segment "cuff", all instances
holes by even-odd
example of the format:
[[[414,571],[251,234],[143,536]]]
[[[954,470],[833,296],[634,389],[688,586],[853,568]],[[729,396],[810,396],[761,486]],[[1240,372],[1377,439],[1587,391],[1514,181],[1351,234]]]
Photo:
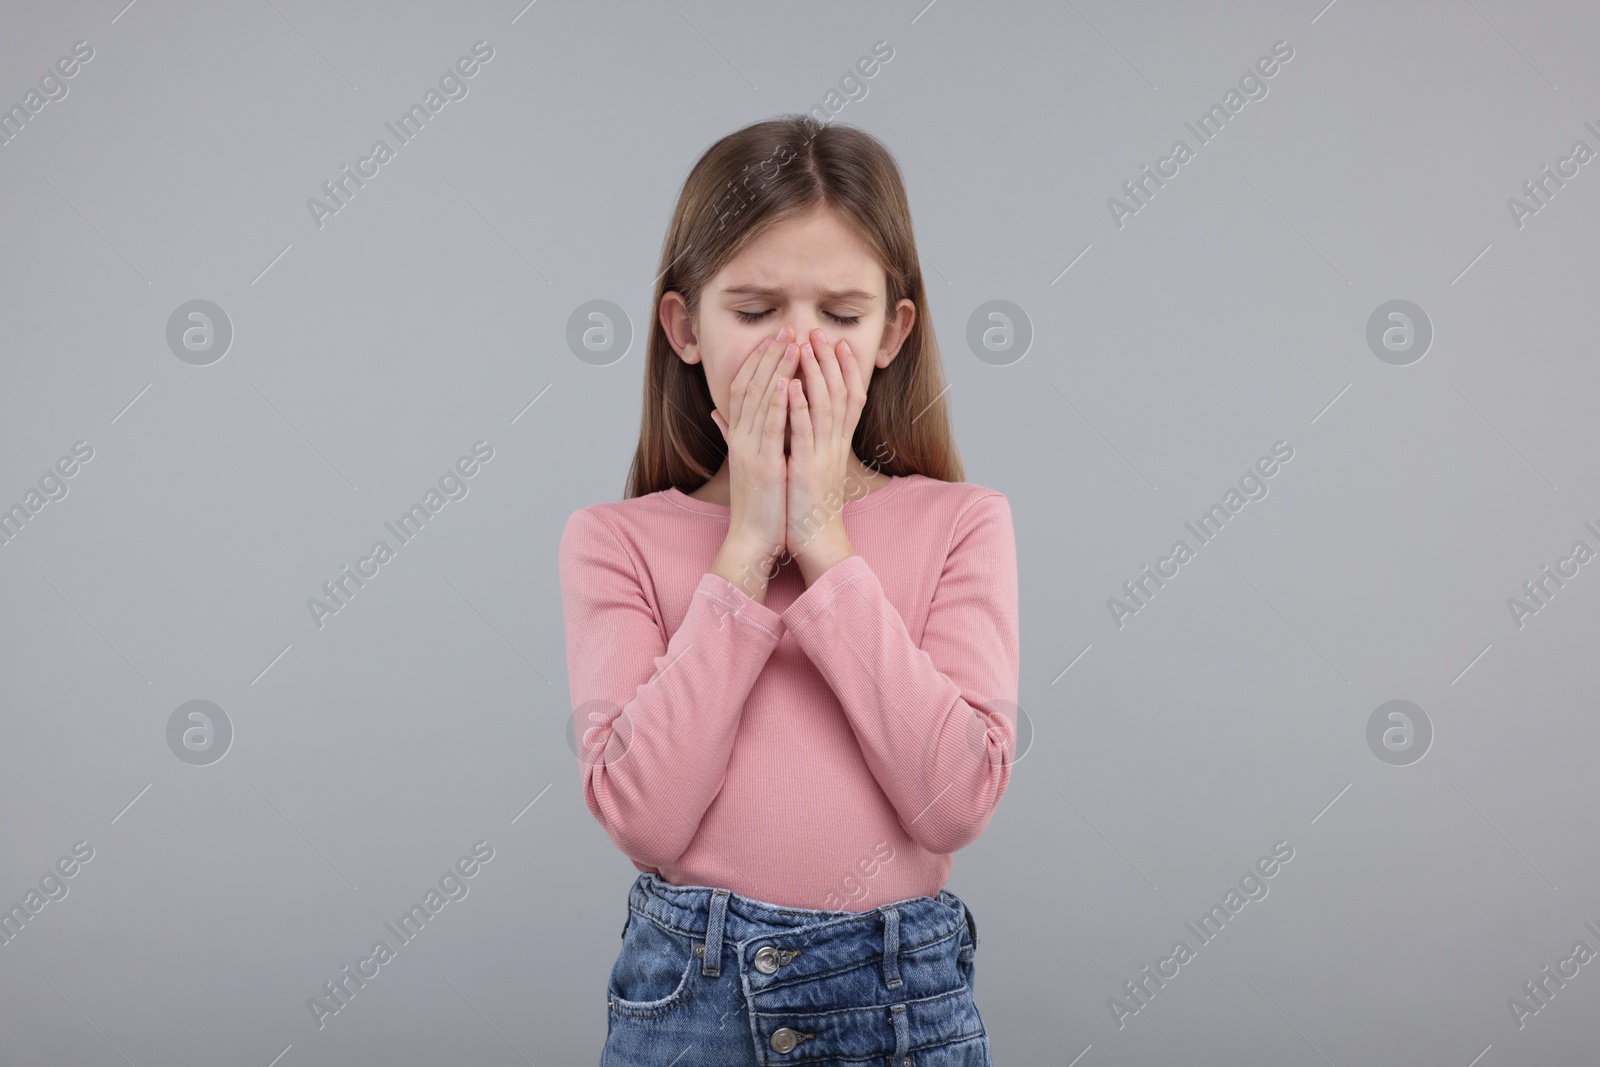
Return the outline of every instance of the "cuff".
[[[779,616],[786,630],[798,632],[802,630],[822,611],[828,607],[851,582],[863,580],[876,581],[876,576],[863,556],[856,554],[845,558],[829,568]]]
[[[781,638],[783,631],[782,617],[776,612],[751,597],[734,583],[713,572],[708,571],[702,577],[695,591],[695,596],[705,596],[722,609],[718,616],[730,615],[765,631],[775,639]]]

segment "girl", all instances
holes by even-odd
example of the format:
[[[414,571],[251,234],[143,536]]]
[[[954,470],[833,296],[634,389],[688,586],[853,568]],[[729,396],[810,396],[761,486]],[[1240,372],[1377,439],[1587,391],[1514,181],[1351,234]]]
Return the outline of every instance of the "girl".
[[[988,1038],[973,994],[978,933],[971,909],[945,886],[953,854],[983,832],[1008,784],[1015,743],[1019,665],[1016,554],[1009,505],[1002,493],[961,480],[904,188],[894,160],[879,142],[858,129],[792,116],[749,125],[711,146],[685,179],[663,248],[645,371],[641,432],[624,499],[572,513],[562,535],[558,562],[584,797],[593,816],[638,870],[608,987],[608,1029],[601,1065],[990,1065]]]

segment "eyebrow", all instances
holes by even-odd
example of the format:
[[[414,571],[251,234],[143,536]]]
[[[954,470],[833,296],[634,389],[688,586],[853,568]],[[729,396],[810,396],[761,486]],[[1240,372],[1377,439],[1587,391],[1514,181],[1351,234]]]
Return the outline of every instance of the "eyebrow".
[[[784,295],[782,288],[750,285],[728,287],[722,291],[727,295],[752,295],[770,297]],[[858,289],[826,290],[822,294],[825,299],[842,300],[868,300],[876,298],[876,294]]]

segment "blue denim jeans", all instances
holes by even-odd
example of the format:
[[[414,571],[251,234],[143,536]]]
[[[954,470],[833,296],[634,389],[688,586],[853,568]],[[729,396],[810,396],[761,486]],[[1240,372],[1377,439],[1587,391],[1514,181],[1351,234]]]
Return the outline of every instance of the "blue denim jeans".
[[[729,1067],[804,1064],[808,1067],[992,1067],[987,1036],[974,996],[977,926],[967,905],[951,892],[912,897],[861,912],[785,908],[713,887],[675,886],[646,871],[631,887],[621,949],[608,981],[608,1029],[600,1067]]]

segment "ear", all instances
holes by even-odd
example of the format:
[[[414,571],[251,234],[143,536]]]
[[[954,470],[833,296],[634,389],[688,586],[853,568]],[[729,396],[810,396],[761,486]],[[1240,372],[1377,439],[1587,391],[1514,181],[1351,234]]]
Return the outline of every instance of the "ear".
[[[684,362],[691,365],[700,362],[700,358],[693,320],[682,295],[674,290],[664,293],[658,311],[659,320],[669,343]]]
[[[916,309],[914,302],[907,298],[899,301],[894,310],[894,315],[886,320],[883,337],[879,350],[875,359],[875,364],[879,369],[886,368],[898,355],[905,339],[909,334],[915,321]]]

